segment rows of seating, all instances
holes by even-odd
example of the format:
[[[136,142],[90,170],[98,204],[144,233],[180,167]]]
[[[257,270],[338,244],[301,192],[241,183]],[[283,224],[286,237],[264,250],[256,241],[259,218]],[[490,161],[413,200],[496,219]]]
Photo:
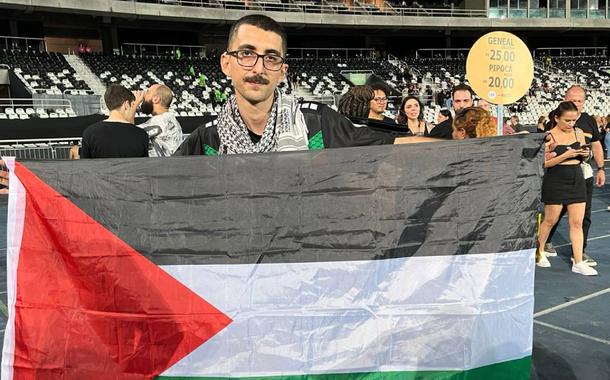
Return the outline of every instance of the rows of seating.
[[[179,116],[198,116],[219,111],[220,105],[214,97],[218,94],[230,95],[232,91],[231,83],[220,70],[218,57],[176,59],[172,57],[109,55],[91,53],[80,55],[83,60],[105,85],[118,83],[132,90],[147,89],[151,84],[164,82],[176,93],[171,109]],[[610,114],[610,73],[599,68],[610,66],[610,61],[605,57],[554,57],[551,71],[539,66],[535,70],[535,79],[525,99],[526,108],[517,112],[523,124],[534,124],[539,116],[546,114],[556,106],[569,86],[575,83],[583,84],[589,91],[585,110],[592,114]],[[342,71],[370,71],[380,77],[392,88],[401,92],[412,85],[412,74],[399,69],[387,60],[360,57],[356,58],[335,58],[289,58],[289,80],[292,85],[284,88],[289,93],[291,86],[299,89],[301,95],[337,97],[348,90],[351,83],[342,75]],[[1,51],[1,63],[9,64],[15,72],[33,92],[46,85],[53,91],[62,91],[71,87],[86,91],[90,87],[79,78],[75,71],[61,54],[30,51]],[[417,79],[420,94],[430,85],[436,92],[449,90],[456,84],[467,82],[464,56],[452,58],[431,58],[407,59],[408,66],[420,75]],[[76,116],[72,108],[0,107],[0,119],[54,118]],[[425,119],[432,121],[443,104],[435,104],[426,110]],[[513,107],[506,107],[506,113],[514,113]],[[205,76],[205,83],[200,82],[200,73]],[[394,113],[390,103],[390,113]]]
[[[166,83],[176,95],[170,109],[180,116],[200,116],[206,113],[218,112],[220,105],[215,102],[215,91],[228,94],[232,92],[231,83],[220,70],[218,58],[190,58],[176,59],[172,57],[162,57],[150,56],[146,57],[118,55],[84,54],[80,56],[91,69],[93,73],[97,75],[105,85],[120,84],[131,90],[143,90],[155,83]],[[205,84],[200,83],[200,73],[206,77]]]
[[[22,120],[39,118],[42,119],[55,118],[76,117],[76,114],[72,108],[63,108],[19,107],[5,107],[0,114],[0,119],[9,120],[13,120],[18,119]]]
[[[382,59],[362,58],[304,58],[302,59],[291,59],[289,63],[291,77],[300,87],[310,91],[312,95],[319,96],[344,94],[349,88],[350,84],[342,74],[342,71],[352,71],[356,70],[373,72],[387,83],[390,87],[399,91],[405,86],[404,77],[398,69],[387,61]]]
[[[0,50],[0,64],[8,65],[16,75],[32,93],[45,93],[51,95],[60,95],[66,91],[72,91],[83,94],[90,89],[86,83],[75,71],[66,60],[62,54],[33,50]]]
[[[610,114],[610,73],[599,69],[605,66],[610,66],[610,61],[605,57],[564,57],[552,57],[552,65],[555,71],[549,71],[542,67],[535,67],[534,72],[534,80],[524,101],[525,109],[516,112],[515,107],[511,106],[505,107],[505,115],[516,114],[520,119],[521,123],[532,125],[536,123],[539,116],[546,115],[562,100],[567,89],[574,84],[583,85],[588,91],[588,96],[585,105],[585,112],[596,115],[605,115]],[[456,84],[467,82],[465,56],[451,58],[431,58],[407,59],[409,66],[419,71],[422,84],[430,83],[436,86],[436,91],[449,90]]]

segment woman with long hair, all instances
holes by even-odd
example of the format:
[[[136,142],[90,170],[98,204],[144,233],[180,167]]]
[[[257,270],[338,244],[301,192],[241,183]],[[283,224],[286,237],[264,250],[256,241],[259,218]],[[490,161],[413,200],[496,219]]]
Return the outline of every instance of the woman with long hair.
[[[428,136],[431,129],[424,119],[424,107],[420,100],[415,96],[411,95],[404,98],[400,106],[396,121],[399,124],[406,126],[414,136]]]
[[[550,263],[542,249],[545,245],[552,228],[559,220],[563,207],[567,207],[569,230],[573,259],[572,272],[588,276],[597,275],[597,271],[583,262],[583,251],[584,237],[582,225],[584,217],[586,204],[586,186],[581,164],[590,153],[583,131],[575,127],[576,122],[579,116],[577,107],[571,102],[567,101],[561,103],[549,116],[551,126],[546,144],[548,148],[553,145],[554,157],[545,156],[544,166],[546,170],[543,180],[542,189],[542,201],[544,205],[544,218],[539,229],[536,257],[537,265],[541,267],[550,267]]]

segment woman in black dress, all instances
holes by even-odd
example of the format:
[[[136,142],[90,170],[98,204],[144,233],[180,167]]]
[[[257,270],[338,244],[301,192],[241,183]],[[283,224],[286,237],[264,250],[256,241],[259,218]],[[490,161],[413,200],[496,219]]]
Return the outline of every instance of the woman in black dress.
[[[543,180],[542,191],[542,200],[544,204],[544,219],[541,224],[538,238],[537,265],[543,267],[549,267],[550,263],[541,249],[545,244],[551,230],[558,221],[563,207],[567,207],[570,240],[572,245],[573,261],[572,271],[584,275],[596,275],[597,271],[586,264],[582,261],[584,236],[582,226],[585,211],[586,199],[586,188],[584,176],[580,164],[590,153],[589,149],[585,144],[585,138],[582,130],[574,127],[579,115],[576,106],[571,102],[562,102],[550,115],[551,128],[547,140],[547,146],[553,145],[555,156],[551,158],[545,158],[544,166],[546,170]]]

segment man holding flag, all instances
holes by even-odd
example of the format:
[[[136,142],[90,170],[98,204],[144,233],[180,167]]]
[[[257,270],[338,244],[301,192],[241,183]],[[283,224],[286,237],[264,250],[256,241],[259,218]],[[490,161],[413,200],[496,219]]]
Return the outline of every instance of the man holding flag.
[[[226,103],[215,124],[199,128],[186,153],[211,155],[294,151],[277,155],[261,154],[216,158],[186,157],[160,160],[81,160],[69,163],[9,162],[12,183],[9,208],[7,321],[2,372],[7,379],[216,379],[351,380],[367,378],[401,380],[406,378],[524,380],[530,377],[532,342],[535,205],[539,195],[539,142],[532,139],[498,140],[492,151],[484,139],[438,143],[434,161],[416,160],[431,151],[427,144],[416,144],[412,149],[368,147],[306,152],[310,149],[394,143],[394,138],[367,128],[356,128],[344,117],[319,103],[299,103],[275,90],[285,71],[285,39],[280,25],[265,16],[245,16],[232,28],[228,51],[221,57],[222,70],[233,79],[235,94]],[[499,200],[492,186],[506,194]]]
[[[323,104],[311,102],[299,103],[294,97],[284,94],[277,89],[277,84],[285,78],[289,66],[285,63],[286,47],[286,35],[282,26],[269,17],[260,15],[249,15],[238,20],[231,29],[227,49],[221,56],[221,67],[224,74],[231,77],[235,93],[225,103],[217,119],[195,130],[183,144],[176,154],[183,155],[202,154],[209,155],[270,152],[400,143],[420,142],[426,139],[412,137],[395,139],[392,135],[366,128],[356,128],[349,120]]]

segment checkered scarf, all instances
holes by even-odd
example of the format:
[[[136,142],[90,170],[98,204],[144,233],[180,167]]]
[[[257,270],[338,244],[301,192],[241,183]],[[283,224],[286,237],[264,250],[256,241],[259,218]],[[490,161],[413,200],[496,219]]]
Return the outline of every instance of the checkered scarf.
[[[253,143],[249,135],[248,130],[240,115],[235,96],[231,96],[225,104],[218,117],[217,129],[220,140],[219,154],[236,154],[259,153],[281,151],[308,150],[307,128],[301,111],[298,102],[292,97],[284,95],[276,89],[274,101],[263,135],[258,143]]]

